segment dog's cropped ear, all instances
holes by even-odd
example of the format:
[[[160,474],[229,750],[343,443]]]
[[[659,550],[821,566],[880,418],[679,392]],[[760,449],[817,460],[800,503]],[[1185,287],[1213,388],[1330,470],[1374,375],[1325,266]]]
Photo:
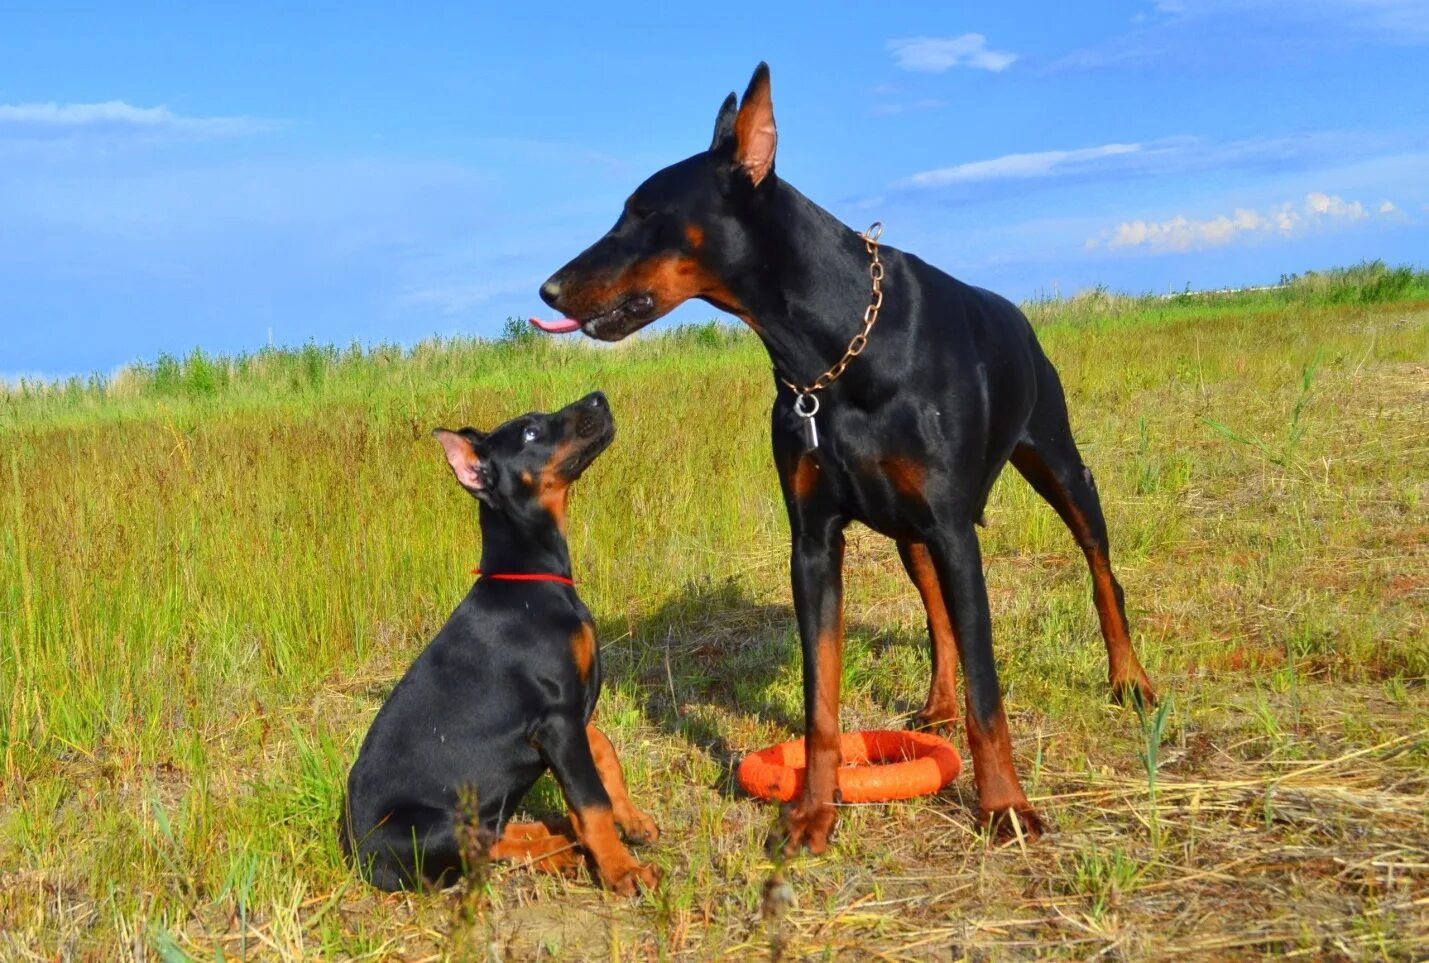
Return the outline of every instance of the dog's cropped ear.
[[[735,119],[738,112],[738,101],[735,93],[731,92],[724,101],[718,113],[715,124],[713,136],[709,150],[714,153],[726,153],[732,156],[735,148]]]
[[[454,431],[436,427],[431,434],[442,444],[449,463],[459,483],[473,494],[480,494],[486,488],[486,477],[476,447],[486,436],[470,427]]]
[[[755,70],[741,101],[734,123],[736,144],[735,159],[748,175],[755,186],[759,185],[773,169],[777,142],[777,131],[773,111],[769,67],[761,62]]]

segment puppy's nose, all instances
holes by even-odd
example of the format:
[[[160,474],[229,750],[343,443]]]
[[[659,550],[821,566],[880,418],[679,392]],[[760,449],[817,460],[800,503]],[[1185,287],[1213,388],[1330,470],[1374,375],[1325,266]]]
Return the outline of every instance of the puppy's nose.
[[[586,399],[587,404],[593,408],[599,409],[607,406],[607,400],[602,391],[596,391],[589,395]]]
[[[561,284],[553,277],[545,282],[540,289],[540,295],[547,304],[552,307],[557,307],[557,300],[562,292]]]

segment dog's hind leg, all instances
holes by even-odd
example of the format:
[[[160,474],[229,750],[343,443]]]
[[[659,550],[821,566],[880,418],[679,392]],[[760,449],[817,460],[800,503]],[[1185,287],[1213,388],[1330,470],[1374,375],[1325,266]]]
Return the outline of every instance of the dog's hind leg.
[[[377,888],[388,891],[405,889],[442,888],[456,882],[462,870],[455,832],[456,822],[454,812],[438,807],[415,803],[403,803],[392,807],[377,825],[353,839],[350,858],[355,868]]]
[[[582,860],[577,841],[570,835],[553,831],[543,822],[508,823],[500,840],[493,844],[487,852],[491,860],[509,860],[543,872],[561,875],[570,875],[581,866]]]
[[[924,705],[910,720],[910,728],[951,732],[959,718],[957,683],[958,648],[954,625],[947,609],[927,547],[921,543],[899,541],[898,551],[905,570],[919,592],[926,612],[932,672],[929,692]]]
[[[1063,391],[1056,373],[1049,362],[1041,360],[1038,401],[1030,419],[1024,436],[1011,455],[1011,463],[1061,517],[1085,555],[1093,583],[1093,598],[1109,658],[1109,679],[1113,697],[1120,701],[1136,699],[1148,705],[1156,700],[1152,686],[1132,646],[1124,605],[1123,591],[1113,572],[1106,525],[1092,473],[1082,461],[1070,429]]]

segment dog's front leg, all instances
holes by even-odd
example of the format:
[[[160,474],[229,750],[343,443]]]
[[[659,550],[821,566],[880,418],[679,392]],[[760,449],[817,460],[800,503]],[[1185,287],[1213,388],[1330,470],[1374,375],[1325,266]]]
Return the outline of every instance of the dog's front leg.
[[[659,872],[654,865],[636,860],[620,840],[610,797],[602,782],[583,719],[566,715],[552,715],[536,728],[533,739],[553,773],[567,802],[573,827],[579,842],[592,858],[602,881],[608,888],[627,895],[635,893],[638,887],[651,888],[658,882]]]
[[[842,520],[832,516],[813,519],[791,512],[794,531],[791,569],[793,597],[802,645],[805,719],[806,777],[802,795],[783,810],[784,851],[791,855],[804,846],[815,855],[825,850],[836,819],[835,799],[837,770],[841,762],[839,714],[841,671],[844,635],[842,585],[842,568],[845,544]]]
[[[630,798],[619,758],[608,737],[593,724],[588,724],[586,730],[593,757],[603,785],[611,799],[614,818],[617,825],[629,841],[637,843],[652,843],[659,839],[659,830],[653,818],[637,807]]]

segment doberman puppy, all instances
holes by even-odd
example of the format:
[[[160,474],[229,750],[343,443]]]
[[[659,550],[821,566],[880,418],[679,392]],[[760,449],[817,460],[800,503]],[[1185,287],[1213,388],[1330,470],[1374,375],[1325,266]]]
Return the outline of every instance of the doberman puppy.
[[[613,229],[546,281],[540,295],[596,339],[618,341],[692,297],[742,318],[764,342],[775,368],[772,443],[792,531],[792,591],[802,645],[808,769],[804,792],[784,810],[785,850],[823,851],[835,821],[835,771],[839,763],[839,693],[843,638],[842,569],[845,527],[854,519],[893,539],[927,610],[933,667],[930,691],[913,724],[941,728],[958,719],[955,659],[966,677],[966,723],[982,820],[1003,834],[1015,831],[1011,813],[1030,836],[1044,828],[1017,779],[992,649],[989,606],[975,526],[994,482],[1009,460],[1064,520],[1087,558],[1109,659],[1111,688],[1118,698],[1154,699],[1151,686],[1131,646],[1121,589],[1110,567],[1107,533],[1096,488],[1072,438],[1061,383],[1024,316],[1010,301],[952,278],[916,257],[855,233],[774,174],[776,132],[767,66],[760,64],[740,102],[732,92],[719,109],[710,148],[652,175],[633,192]]]
[[[470,827],[462,811],[462,792],[474,793],[481,850],[488,858],[524,860],[550,871],[564,871],[576,864],[575,843],[587,850],[604,885],[625,894],[656,882],[656,869],[633,858],[617,836],[617,827],[633,842],[653,841],[659,833],[652,819],[632,805],[615,751],[604,734],[591,723],[602,679],[592,617],[572,586],[570,556],[564,532],[569,487],[614,438],[614,423],[606,399],[598,391],[553,414],[525,414],[485,434],[470,428],[435,431],[458,482],[477,499],[482,536],[481,577],[393,690],[373,721],[349,776],[341,842],[350,861],[372,884],[386,890],[455,884],[472,852],[459,841]],[[510,824],[512,812],[546,769],[552,770],[568,803],[574,838],[540,823]]]

